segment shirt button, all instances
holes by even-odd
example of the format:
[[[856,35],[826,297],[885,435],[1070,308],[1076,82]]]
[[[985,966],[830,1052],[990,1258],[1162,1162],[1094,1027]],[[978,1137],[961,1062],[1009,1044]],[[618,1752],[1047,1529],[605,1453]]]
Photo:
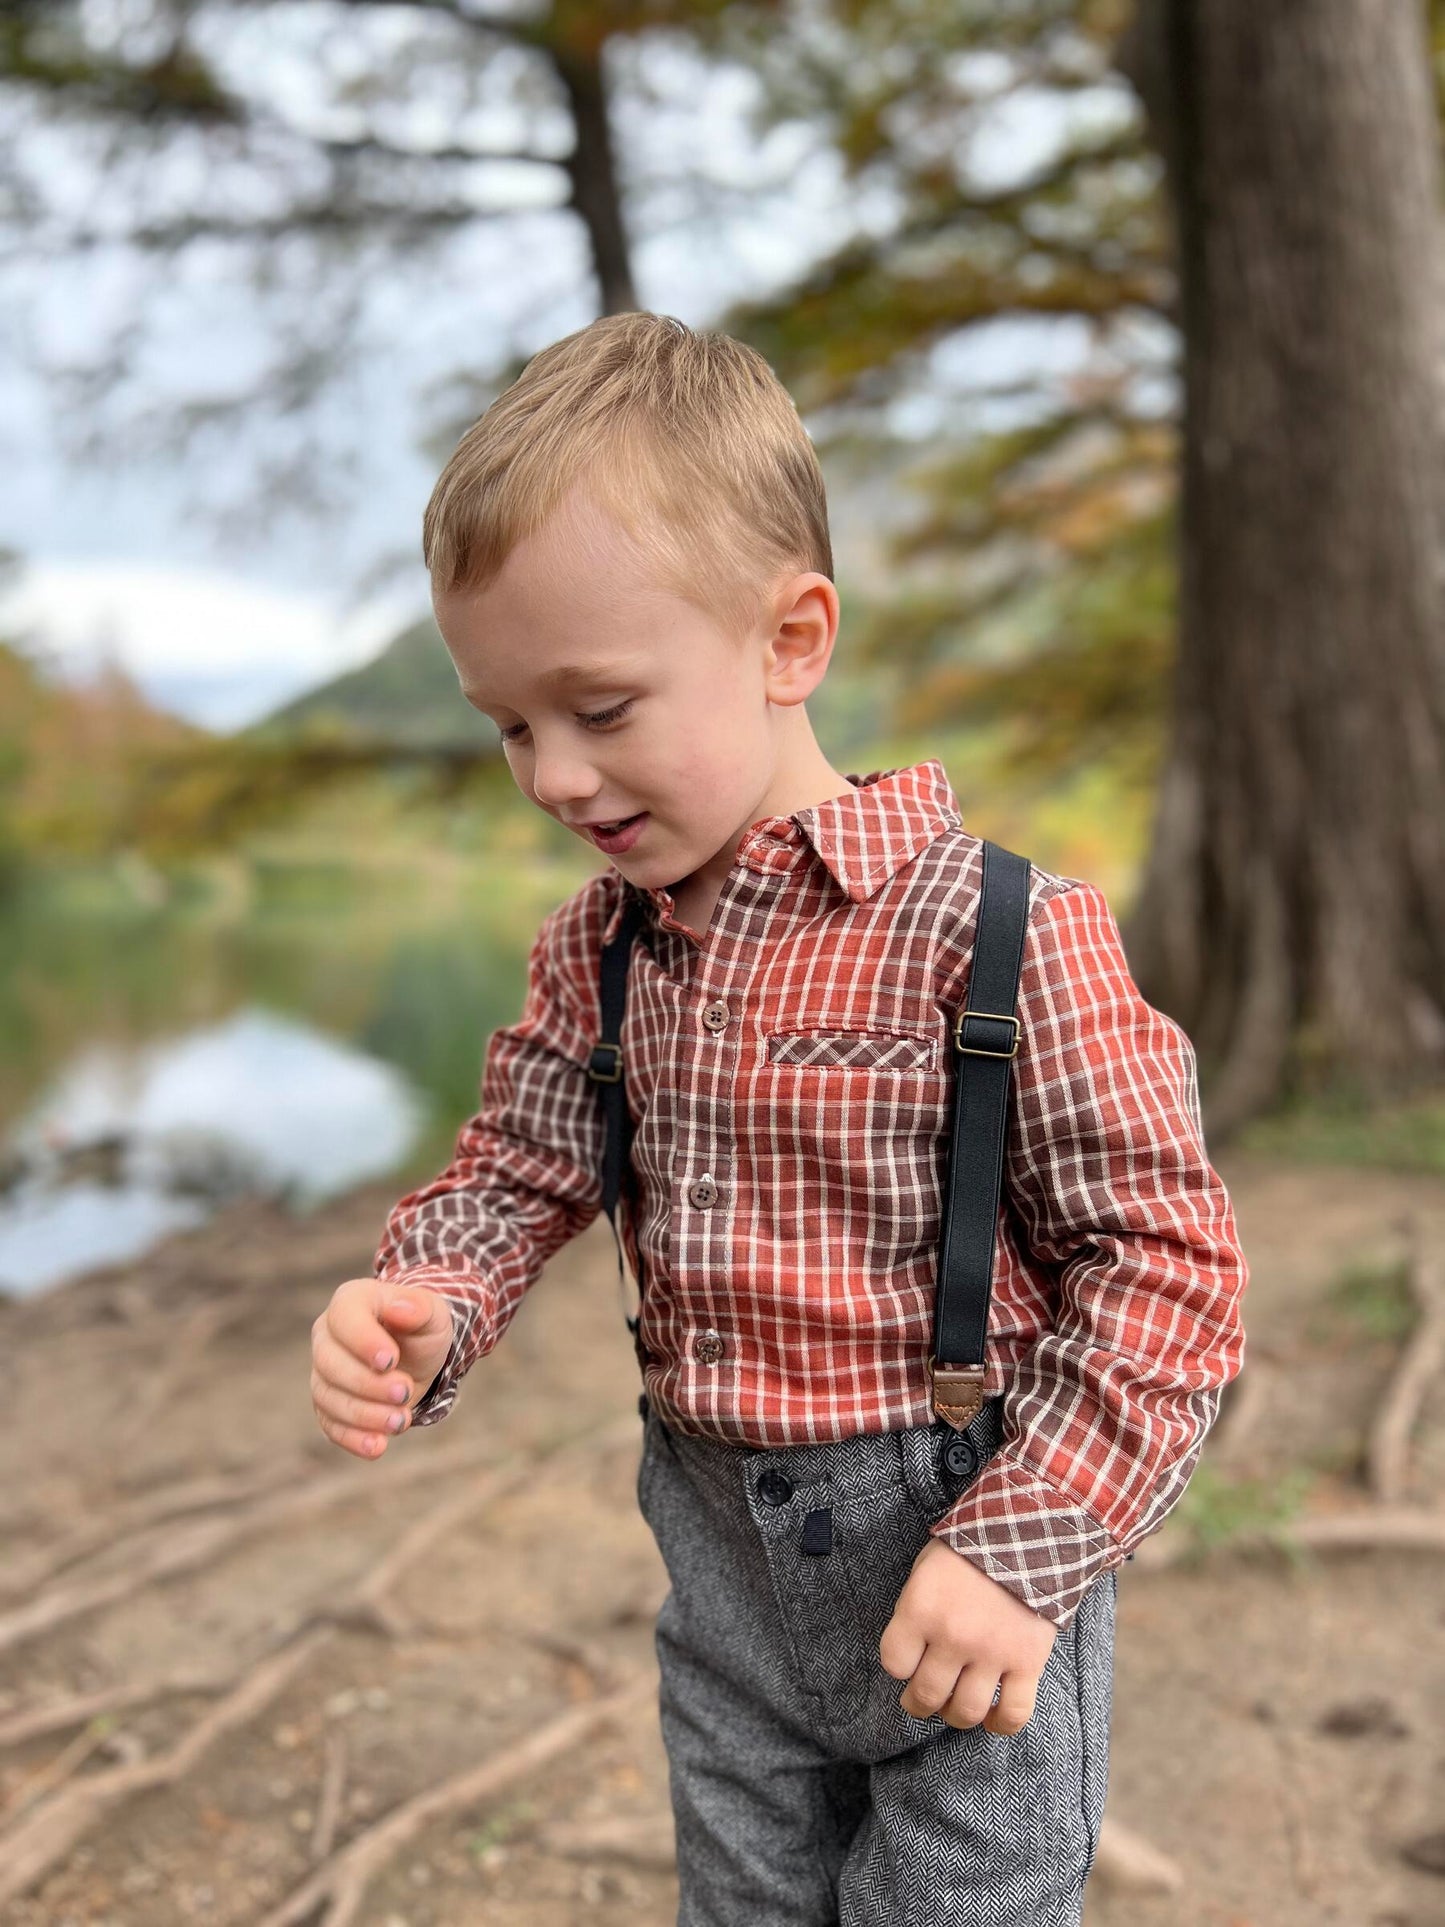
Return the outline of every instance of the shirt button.
[[[709,1329],[699,1335],[694,1341],[692,1349],[695,1357],[702,1363],[711,1365],[719,1361],[724,1355],[726,1348],[722,1335],[715,1330]]]
[[[688,1194],[691,1202],[702,1208],[707,1208],[717,1201],[719,1191],[715,1181],[710,1174],[705,1174],[690,1186]]]
[[[704,1008],[701,1019],[709,1029],[715,1032],[722,1030],[729,1020],[729,1010],[725,1001],[716,1000]]]
[[[794,1485],[786,1474],[773,1467],[764,1472],[758,1480],[757,1491],[760,1498],[771,1507],[786,1504],[794,1494]]]

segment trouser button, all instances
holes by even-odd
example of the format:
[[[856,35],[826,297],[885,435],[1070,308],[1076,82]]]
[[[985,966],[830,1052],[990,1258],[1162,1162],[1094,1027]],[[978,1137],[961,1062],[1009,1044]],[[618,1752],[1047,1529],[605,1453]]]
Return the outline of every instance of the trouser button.
[[[979,1462],[979,1453],[973,1442],[963,1434],[956,1433],[946,1441],[943,1451],[943,1463],[948,1472],[954,1476],[971,1477],[977,1469]]]
[[[794,1489],[792,1481],[780,1470],[770,1468],[764,1472],[758,1480],[757,1489],[759,1497],[767,1504],[774,1506],[786,1504],[792,1498]]]

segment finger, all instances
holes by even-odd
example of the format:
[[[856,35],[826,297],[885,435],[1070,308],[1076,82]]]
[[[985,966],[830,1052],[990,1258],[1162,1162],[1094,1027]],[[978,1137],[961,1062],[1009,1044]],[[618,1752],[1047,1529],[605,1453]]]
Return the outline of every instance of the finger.
[[[987,1730],[1002,1734],[1013,1734],[1022,1729],[1032,1715],[1036,1701],[1036,1683],[1023,1675],[1006,1673],[1003,1677],[997,1701],[982,1722]]]
[[[957,1684],[961,1663],[960,1655],[936,1644],[929,1645],[899,1700],[900,1705],[914,1717],[925,1718],[937,1712],[947,1704]]]
[[[439,1294],[425,1287],[392,1288],[392,1295],[384,1299],[378,1306],[378,1315],[383,1324],[408,1337],[415,1336],[435,1320],[441,1300]]]
[[[314,1336],[312,1349],[313,1365],[320,1378],[341,1390],[389,1407],[412,1402],[416,1384],[411,1376],[401,1369],[383,1373],[372,1369],[336,1343],[323,1329]]]
[[[923,1635],[895,1610],[880,1639],[879,1654],[884,1670],[896,1679],[906,1680],[911,1678],[925,1652],[927,1643]]]
[[[317,1413],[318,1423],[323,1433],[341,1448],[366,1459],[375,1459],[385,1451],[388,1441],[386,1435],[374,1432],[362,1431],[338,1424],[321,1413]]]
[[[359,1398],[332,1385],[313,1372],[311,1383],[312,1401],[319,1415],[324,1415],[341,1427],[364,1432],[396,1434],[405,1429],[410,1422],[410,1414],[402,1408]]]
[[[1000,1681],[997,1670],[986,1665],[974,1664],[964,1669],[953,1692],[941,1710],[945,1723],[956,1728],[971,1728],[981,1725],[990,1709]]]
[[[325,1319],[326,1328],[343,1348],[372,1369],[385,1370],[395,1365],[399,1357],[398,1339],[381,1321],[378,1315],[381,1305],[388,1302],[393,1289],[372,1279],[369,1289],[351,1290],[348,1285],[363,1281],[349,1281],[334,1294]]]

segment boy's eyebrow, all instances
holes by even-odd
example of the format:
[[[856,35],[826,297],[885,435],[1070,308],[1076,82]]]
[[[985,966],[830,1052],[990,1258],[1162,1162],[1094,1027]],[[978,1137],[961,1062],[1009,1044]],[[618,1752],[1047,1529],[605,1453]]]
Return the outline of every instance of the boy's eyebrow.
[[[562,685],[578,690],[611,688],[643,673],[646,667],[645,658],[638,658],[582,664],[567,664],[539,674],[536,681],[547,692]],[[478,699],[473,686],[463,685],[463,693],[474,706],[485,707]]]
[[[602,687],[636,672],[641,664],[636,660],[623,660],[615,663],[564,665],[539,675],[538,683],[549,689],[567,685],[578,687]]]

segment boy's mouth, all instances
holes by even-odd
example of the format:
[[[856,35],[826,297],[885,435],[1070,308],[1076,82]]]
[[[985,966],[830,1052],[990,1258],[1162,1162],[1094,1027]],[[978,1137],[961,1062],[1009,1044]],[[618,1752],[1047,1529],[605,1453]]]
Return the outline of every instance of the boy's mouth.
[[[619,854],[632,846],[645,821],[648,812],[643,811],[608,825],[592,825],[588,827],[588,832],[594,842],[608,854]]]

